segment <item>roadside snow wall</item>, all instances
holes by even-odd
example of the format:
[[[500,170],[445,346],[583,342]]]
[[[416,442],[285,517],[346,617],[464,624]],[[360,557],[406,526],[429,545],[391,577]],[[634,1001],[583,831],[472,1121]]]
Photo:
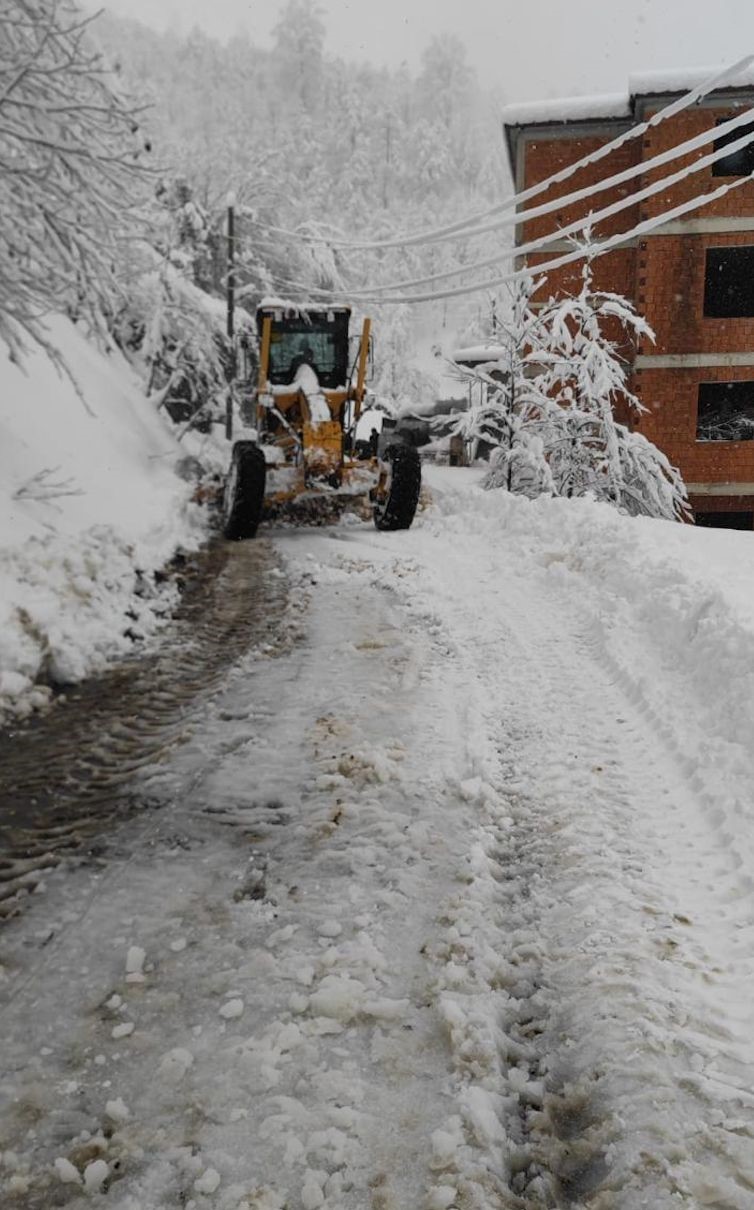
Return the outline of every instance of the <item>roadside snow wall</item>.
[[[204,523],[197,508],[189,503],[191,488],[174,473],[181,451],[169,428],[143,396],[131,370],[117,350],[105,355],[92,346],[69,320],[55,316],[49,320],[49,341],[63,356],[77,387],[40,348],[31,350],[23,368],[13,364],[0,345],[0,722],[10,714],[23,715],[44,702],[50,684],[76,682],[118,655],[133,650],[134,637],[150,634],[170,607],[170,590],[155,592],[151,574],[171,557],[176,547],[193,548],[202,540]]]
[[[754,533],[696,527],[622,515],[608,505],[585,500],[527,499],[498,490],[468,489],[480,472],[432,468],[429,473],[442,528],[458,532],[460,541],[470,525],[510,551],[511,575],[520,564],[540,567],[543,590],[567,596],[582,613],[584,647],[607,664],[632,701],[639,705],[683,767],[696,791],[719,812],[720,827],[741,836],[741,822],[754,822],[751,798],[751,738],[754,733]],[[484,618],[479,619],[480,641],[484,642]]]

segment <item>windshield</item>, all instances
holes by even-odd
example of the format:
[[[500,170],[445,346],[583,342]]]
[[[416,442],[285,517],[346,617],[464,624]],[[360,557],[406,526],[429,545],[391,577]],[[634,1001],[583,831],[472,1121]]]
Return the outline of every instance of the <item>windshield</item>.
[[[291,385],[301,365],[308,365],[315,371],[322,386],[331,388],[345,385],[348,373],[347,315],[336,314],[331,320],[318,316],[310,323],[300,318],[273,322],[271,334],[270,355],[268,376],[271,383],[279,385]]]

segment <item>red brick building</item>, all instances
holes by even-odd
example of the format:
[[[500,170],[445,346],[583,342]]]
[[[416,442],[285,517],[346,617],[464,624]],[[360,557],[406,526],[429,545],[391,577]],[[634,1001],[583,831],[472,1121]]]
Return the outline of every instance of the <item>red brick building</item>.
[[[667,223],[594,260],[594,285],[626,295],[654,329],[656,340],[628,350],[634,392],[651,411],[633,424],[668,455],[685,479],[698,523],[754,528],[754,179],[682,218]],[[517,193],[591,153],[666,106],[679,92],[658,92],[638,91],[626,98],[593,98],[573,117],[574,102],[508,109],[503,120]],[[754,107],[754,87],[719,90],[548,190],[529,205],[570,193],[620,172]],[[665,213],[686,200],[754,172],[754,143],[593,227],[594,240],[631,229],[644,220]],[[748,124],[699,149],[584,200],[519,225],[516,238],[520,244],[548,234],[674,172],[748,132]],[[567,293],[580,285],[581,263],[548,273],[547,294]],[[525,258],[532,267],[573,248],[565,239]]]

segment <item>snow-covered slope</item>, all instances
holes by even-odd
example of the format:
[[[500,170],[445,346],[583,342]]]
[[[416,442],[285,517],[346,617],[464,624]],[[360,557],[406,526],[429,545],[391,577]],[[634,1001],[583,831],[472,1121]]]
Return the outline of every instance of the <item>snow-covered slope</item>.
[[[591,642],[609,662],[617,679],[676,751],[699,789],[736,831],[735,817],[745,815],[752,825],[743,837],[750,860],[754,864],[754,813],[750,806],[750,739],[754,726],[754,533],[698,528],[643,518],[626,518],[607,506],[584,500],[523,499],[471,486],[475,473],[435,469],[431,473],[443,482],[437,505],[448,513],[446,524],[461,533],[470,526],[469,506],[473,500],[474,528],[487,536],[490,546],[503,546],[514,562],[544,570],[554,590],[563,591],[580,605]]]
[[[189,504],[190,488],[174,471],[180,450],[168,428],[144,398],[125,361],[116,350],[106,356],[91,345],[68,319],[54,316],[49,322],[51,343],[62,355],[71,375],[59,371],[41,347],[31,351],[23,368],[11,362],[3,348],[0,358],[0,712],[24,712],[44,700],[45,692],[31,688],[36,680],[74,681],[102,664],[105,659],[133,645],[125,630],[144,634],[153,628],[163,603],[134,597],[136,569],[145,577],[139,592],[148,594],[148,574],[167,560],[177,545],[195,546],[203,533],[198,511]],[[125,618],[126,609],[138,616]]]

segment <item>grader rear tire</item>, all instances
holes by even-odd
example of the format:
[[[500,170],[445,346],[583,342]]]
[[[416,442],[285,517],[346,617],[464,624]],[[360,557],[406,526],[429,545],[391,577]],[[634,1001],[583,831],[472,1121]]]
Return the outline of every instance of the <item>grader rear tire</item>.
[[[255,536],[261,518],[264,500],[266,477],[266,465],[263,451],[253,441],[239,441],[234,444],[225,490],[223,506],[224,522],[223,531],[226,538],[233,540],[251,539]]]
[[[390,446],[385,450],[383,460],[389,464],[389,480],[385,498],[374,503],[374,521],[377,529],[383,531],[395,531],[409,528],[413,521],[418,503],[421,487],[421,464],[418,452],[413,446],[397,443]]]

